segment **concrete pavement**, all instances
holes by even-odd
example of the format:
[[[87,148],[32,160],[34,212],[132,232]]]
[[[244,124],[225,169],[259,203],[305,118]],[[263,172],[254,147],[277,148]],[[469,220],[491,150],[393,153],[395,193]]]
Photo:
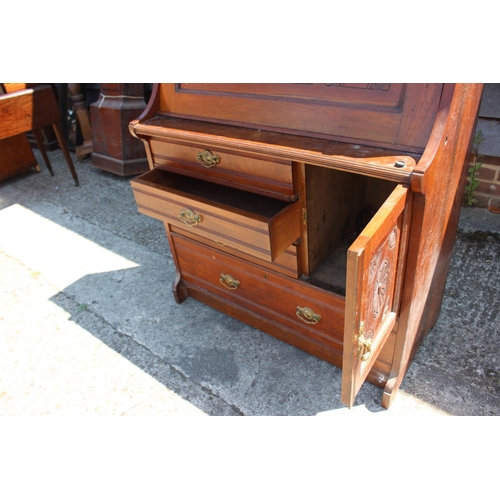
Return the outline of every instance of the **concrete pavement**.
[[[132,416],[281,415],[360,416],[383,418],[393,416],[500,415],[500,216],[481,209],[463,209],[442,311],[438,321],[419,351],[389,412],[380,407],[381,389],[365,383],[357,398],[355,407],[348,411],[340,402],[341,370],[191,299],[177,306],[171,292],[174,266],[162,223],[138,213],[128,179],[92,168],[90,160],[75,164],[82,185],[75,187],[60,151],[48,152],[56,175],[51,178],[41,160],[42,172],[23,175],[0,183],[0,415],[126,415]]]

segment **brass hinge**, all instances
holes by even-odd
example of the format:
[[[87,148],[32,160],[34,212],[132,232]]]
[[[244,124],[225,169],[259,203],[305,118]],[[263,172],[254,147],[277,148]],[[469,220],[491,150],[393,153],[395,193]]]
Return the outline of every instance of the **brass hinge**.
[[[306,210],[304,207],[302,210],[302,222],[304,226],[307,225],[307,215]]]

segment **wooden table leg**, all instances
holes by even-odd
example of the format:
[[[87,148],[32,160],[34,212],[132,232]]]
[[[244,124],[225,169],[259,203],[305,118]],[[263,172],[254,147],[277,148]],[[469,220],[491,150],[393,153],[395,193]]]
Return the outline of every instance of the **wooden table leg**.
[[[49,172],[51,176],[54,176],[54,173],[43,143],[43,139],[41,136],[40,130],[38,129],[32,131],[35,138],[37,145],[38,148],[42,155],[44,161]]]
[[[53,128],[60,147],[62,151],[71,173],[73,178],[75,182],[75,186],[79,186],[79,180],[73,163],[68,149],[64,140],[60,124],[58,123],[54,123]]]
[[[69,83],[68,88],[70,93],[77,119],[83,139],[83,144],[76,147],[76,156],[78,161],[82,161],[85,157],[93,152],[92,129],[89,115],[83,95],[80,90],[80,84],[76,83]]]

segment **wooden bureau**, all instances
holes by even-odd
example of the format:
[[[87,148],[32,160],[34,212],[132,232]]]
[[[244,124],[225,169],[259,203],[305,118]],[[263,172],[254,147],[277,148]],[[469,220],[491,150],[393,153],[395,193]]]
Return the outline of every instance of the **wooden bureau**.
[[[190,296],[342,368],[342,401],[350,407],[365,379],[384,388],[382,405],[388,409],[418,347],[437,319],[444,290],[466,177],[466,170],[483,84],[156,84],[146,111],[129,125],[131,133],[144,142],[150,170],[131,182],[139,211],[164,222],[177,270],[173,291],[178,304]]]

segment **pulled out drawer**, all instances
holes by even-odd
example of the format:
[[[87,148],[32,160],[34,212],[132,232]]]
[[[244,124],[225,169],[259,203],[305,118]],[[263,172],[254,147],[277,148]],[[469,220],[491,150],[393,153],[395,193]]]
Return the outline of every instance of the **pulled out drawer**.
[[[300,208],[297,202],[291,203],[177,174],[157,169],[153,169],[130,182],[140,212],[163,221],[175,227],[181,227],[195,234],[209,239],[221,245],[238,250],[271,263],[292,244],[300,238]]]

